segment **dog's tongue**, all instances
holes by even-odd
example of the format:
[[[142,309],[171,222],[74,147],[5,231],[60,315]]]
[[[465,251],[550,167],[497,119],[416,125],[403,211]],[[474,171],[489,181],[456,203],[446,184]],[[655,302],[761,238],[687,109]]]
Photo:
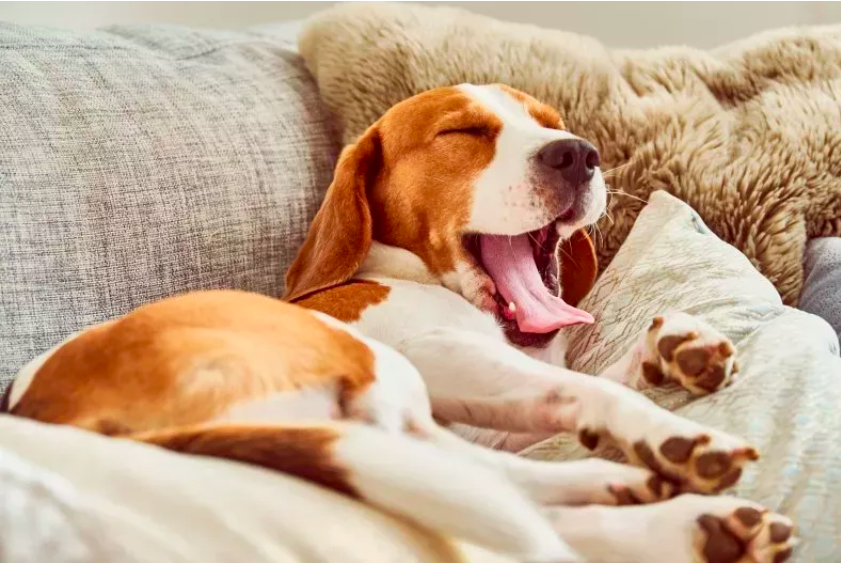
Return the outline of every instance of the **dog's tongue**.
[[[495,283],[497,290],[508,303],[514,303],[516,311],[516,320],[521,331],[531,333],[546,333],[566,326],[583,323],[590,324],[595,321],[590,314],[567,304],[562,299],[551,294],[544,284],[538,271],[528,234],[515,236],[480,235],[480,251],[484,267]]]

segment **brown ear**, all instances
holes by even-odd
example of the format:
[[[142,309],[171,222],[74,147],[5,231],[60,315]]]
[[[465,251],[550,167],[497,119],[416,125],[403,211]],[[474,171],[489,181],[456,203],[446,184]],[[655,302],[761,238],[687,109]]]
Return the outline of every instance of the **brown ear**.
[[[351,278],[358,269],[367,254],[372,242],[372,221],[366,191],[367,186],[374,180],[381,165],[381,153],[378,127],[375,123],[355,144],[345,148],[339,159],[333,181],[327,192],[324,200],[310,227],[308,235],[286,275],[286,292],[283,299],[291,302],[316,292],[342,283]]]
[[[597,257],[593,243],[584,230],[578,230],[570,238],[562,242],[559,254],[561,258],[561,275],[562,297],[565,302],[573,306],[577,305],[587,294],[595,283],[598,271]]]

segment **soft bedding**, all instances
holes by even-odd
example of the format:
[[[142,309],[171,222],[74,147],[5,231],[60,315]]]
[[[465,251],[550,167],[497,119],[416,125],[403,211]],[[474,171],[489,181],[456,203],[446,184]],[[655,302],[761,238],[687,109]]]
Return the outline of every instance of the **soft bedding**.
[[[595,375],[619,358],[656,314],[674,310],[689,312],[706,320],[731,338],[737,346],[740,371],[734,385],[713,395],[695,400],[679,387],[657,389],[648,393],[656,402],[687,417],[747,438],[762,451],[762,460],[747,471],[733,493],[758,501],[796,520],[803,541],[793,561],[816,563],[835,563],[841,559],[841,448],[837,447],[841,429],[841,361],[837,336],[824,319],[783,305],[772,284],[761,275],[741,253],[715,236],[689,206],[665,192],[654,192],[624,244],[581,306],[599,319],[595,326],[573,328],[569,353],[571,367]],[[530,448],[523,454],[540,459],[571,459],[585,457],[589,453],[568,437],[557,437]],[[615,457],[615,452],[603,452],[606,457]]]
[[[177,454],[149,445],[113,439],[69,427],[56,427],[0,414],[0,563],[367,563],[511,563],[515,562],[469,545],[450,541],[349,499],[296,478],[229,461]]]

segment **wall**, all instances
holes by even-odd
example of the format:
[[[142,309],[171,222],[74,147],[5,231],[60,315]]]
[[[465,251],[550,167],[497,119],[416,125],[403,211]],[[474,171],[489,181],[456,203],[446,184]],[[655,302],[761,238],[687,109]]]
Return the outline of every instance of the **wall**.
[[[467,9],[502,19],[534,24],[592,35],[614,47],[645,47],[663,44],[686,44],[699,47],[712,47],[764,29],[785,26],[841,22],[841,3],[823,2],[434,2],[440,4],[460,5]],[[88,28],[117,23],[163,22],[208,27],[235,28],[275,21],[284,21],[302,18],[327,7],[334,2],[0,2],[0,20],[58,27]]]

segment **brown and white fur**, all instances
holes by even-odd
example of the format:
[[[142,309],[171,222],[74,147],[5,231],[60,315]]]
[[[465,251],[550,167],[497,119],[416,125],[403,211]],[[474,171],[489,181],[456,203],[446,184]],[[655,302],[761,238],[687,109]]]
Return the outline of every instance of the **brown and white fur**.
[[[429,527],[529,561],[637,561],[649,563],[778,563],[788,558],[794,542],[791,521],[747,500],[708,495],[732,486],[757,452],[739,438],[672,415],[634,390],[672,380],[694,393],[711,393],[728,384],[736,370],[734,347],[725,337],[694,317],[678,313],[658,316],[623,359],[597,378],[565,370],[563,330],[534,333],[518,328],[475,248],[477,236],[549,232],[551,261],[541,272],[548,286],[574,305],[592,285],[596,273],[592,247],[581,229],[597,220],[605,209],[606,191],[594,148],[565,130],[557,112],[506,86],[462,86],[432,90],[396,105],[341,155],[332,186],[287,277],[286,303],[246,293],[221,291],[187,294],[142,307],[124,317],[83,331],[25,366],[6,396],[6,411],[42,421],[71,424],[106,434],[144,441],[182,452],[228,458],[288,472],[409,517]],[[486,447],[517,449],[558,431],[575,433],[588,448],[600,441],[616,444],[636,466],[593,460],[558,463],[532,461]],[[567,156],[546,164],[545,147],[564,147],[568,140],[588,159],[586,175],[569,175]]]

